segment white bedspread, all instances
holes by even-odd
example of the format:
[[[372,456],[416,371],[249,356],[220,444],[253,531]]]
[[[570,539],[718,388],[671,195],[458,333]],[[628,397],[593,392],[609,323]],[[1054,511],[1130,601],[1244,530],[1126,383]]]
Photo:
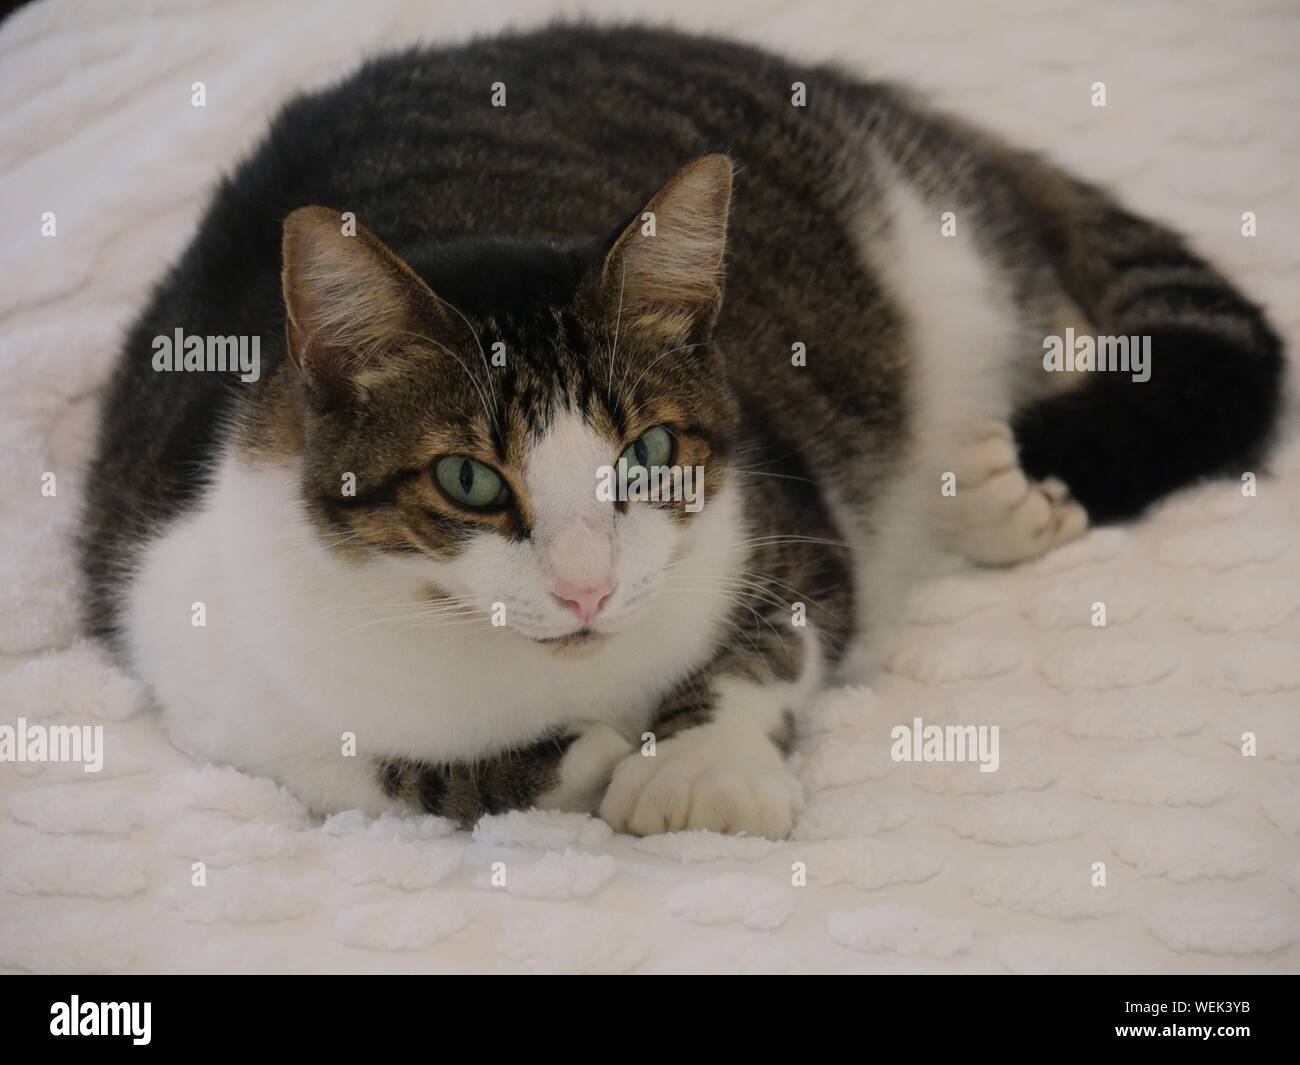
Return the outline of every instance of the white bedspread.
[[[399,970],[466,971],[1300,971],[1300,450],[1292,439],[1252,498],[1230,481],[1185,494],[1136,527],[1098,532],[1039,563],[1004,572],[959,572],[923,587],[876,689],[835,691],[813,713],[799,768],[814,795],[790,843],[694,835],[632,841],[585,817],[521,814],[486,820],[472,838],[432,818],[372,823],[344,814],[321,827],[274,784],[191,762],[168,745],[143,690],[75,632],[76,581],[71,544],[95,403],[128,318],[190,235],[214,179],[250,146],[286,93],[334,78],[377,47],[418,39],[448,40],[513,22],[527,25],[577,6],[537,0],[498,4],[185,2],[85,3],[49,0],[19,12],[0,31],[0,544],[0,722],[103,724],[108,746],[104,771],[31,763],[0,765],[0,971]],[[1300,15],[1293,3],[1126,3],[1091,0],[995,0],[974,4],[657,0],[599,7],[662,16],[922,85],[944,103],[1117,188],[1133,206],[1179,226],[1270,310],[1294,348],[1300,340],[1300,127],[1295,123]],[[1001,769],[893,763],[888,730],[913,720],[1001,725]],[[193,82],[206,83],[207,107],[190,106]],[[1092,603],[1106,603],[1108,625],[1091,625]],[[1245,211],[1256,213],[1258,235],[1240,234]],[[1106,83],[1106,107],[1089,102],[1096,81]],[[192,886],[195,861],[206,863],[206,887]],[[43,213],[55,213],[56,236],[41,235]]]

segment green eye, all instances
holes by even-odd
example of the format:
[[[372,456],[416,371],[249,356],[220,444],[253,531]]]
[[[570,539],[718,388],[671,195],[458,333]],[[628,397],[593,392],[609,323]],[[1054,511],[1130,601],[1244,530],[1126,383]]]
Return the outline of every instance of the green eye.
[[[434,472],[439,485],[457,503],[472,509],[487,509],[501,506],[509,498],[509,490],[500,475],[485,464],[464,456],[449,456],[441,459],[436,463]]]
[[[665,466],[669,465],[673,450],[673,438],[663,426],[657,426],[646,431],[624,450],[620,458],[620,462],[626,461],[628,468]]]

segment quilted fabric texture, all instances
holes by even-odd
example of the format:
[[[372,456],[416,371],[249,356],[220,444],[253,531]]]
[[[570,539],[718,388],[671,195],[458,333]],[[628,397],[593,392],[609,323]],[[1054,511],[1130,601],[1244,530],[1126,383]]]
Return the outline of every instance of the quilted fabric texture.
[[[631,840],[586,817],[522,812],[485,820],[471,836],[435,819],[337,816],[320,825],[274,783],[192,763],[168,745],[142,687],[75,633],[76,583],[71,543],[95,402],[126,321],[191,232],[212,183],[255,139],[288,92],[332,79],[375,48],[421,38],[447,40],[510,23],[527,25],[579,6],[542,0],[495,5],[400,3],[282,5],[166,0],[105,5],[64,0],[23,9],[0,30],[0,69],[9,101],[0,115],[0,186],[7,222],[0,250],[0,537],[0,722],[102,724],[107,738],[103,772],[36,762],[0,764],[0,971],[979,971],[983,972],[1300,971],[1300,446],[1289,440],[1252,497],[1232,480],[1185,493],[1133,528],[1100,530],[1037,563],[1006,571],[953,570],[920,588],[875,688],[832,691],[810,711],[798,765],[812,798],[790,842],[695,834]],[[714,30],[922,86],[940,102],[1117,189],[1133,207],[1176,225],[1269,309],[1294,350],[1300,343],[1300,213],[1295,106],[1300,14],[1291,2],[1191,3],[1017,0],[947,5],[911,0],[867,4],[658,0],[598,6]],[[888,732],[919,717],[928,724],[1000,725],[1000,768],[893,762]],[[191,107],[192,82],[206,83],[207,107]],[[43,213],[55,212],[57,236],[41,236]],[[1242,213],[1254,212],[1257,235],[1242,236]],[[1090,102],[1097,81],[1106,83],[1106,107]],[[206,863],[206,886],[194,886],[193,862]],[[1093,625],[1094,603],[1105,603],[1107,625]]]

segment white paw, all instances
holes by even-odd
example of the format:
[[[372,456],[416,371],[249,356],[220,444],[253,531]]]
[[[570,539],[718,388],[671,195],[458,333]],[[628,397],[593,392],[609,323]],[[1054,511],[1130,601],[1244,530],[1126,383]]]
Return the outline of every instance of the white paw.
[[[594,812],[618,763],[636,749],[635,745],[608,725],[593,723],[581,727],[581,735],[570,746],[559,763],[557,784],[534,801],[539,809],[554,809],[575,812]]]
[[[1029,481],[1020,468],[1013,435],[1006,423],[987,423],[969,436],[955,470],[956,478],[955,496],[943,502],[951,504],[954,512],[942,526],[947,546],[974,561],[991,565],[1004,565],[1034,558],[1081,535],[1089,527],[1085,509],[1071,499],[1066,484],[1054,478],[1036,482]]]
[[[769,740],[759,735],[752,744],[722,744],[706,724],[659,743],[654,756],[630,755],[615,770],[612,781],[600,808],[600,816],[615,829],[640,836],[695,829],[779,839],[786,837],[803,805],[802,787]]]

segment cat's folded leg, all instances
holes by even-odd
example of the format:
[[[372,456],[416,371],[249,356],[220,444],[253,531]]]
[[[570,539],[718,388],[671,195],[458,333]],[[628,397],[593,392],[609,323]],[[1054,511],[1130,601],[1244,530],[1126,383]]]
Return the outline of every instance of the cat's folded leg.
[[[770,629],[725,650],[712,665],[677,688],[662,705],[650,729],[655,739],[618,764],[599,813],[615,829],[638,835],[696,829],[781,839],[787,836],[803,803],[802,786],[784,760],[794,740],[795,715],[820,683],[821,653],[812,627],[796,629],[774,620]]]
[[[628,740],[607,725],[591,722],[550,734],[526,747],[516,748],[472,762],[432,763],[399,758],[383,759],[377,765],[377,780],[384,795],[405,807],[455,820],[463,827],[470,827],[483,815],[533,807],[593,812],[617,762],[634,748]]]

